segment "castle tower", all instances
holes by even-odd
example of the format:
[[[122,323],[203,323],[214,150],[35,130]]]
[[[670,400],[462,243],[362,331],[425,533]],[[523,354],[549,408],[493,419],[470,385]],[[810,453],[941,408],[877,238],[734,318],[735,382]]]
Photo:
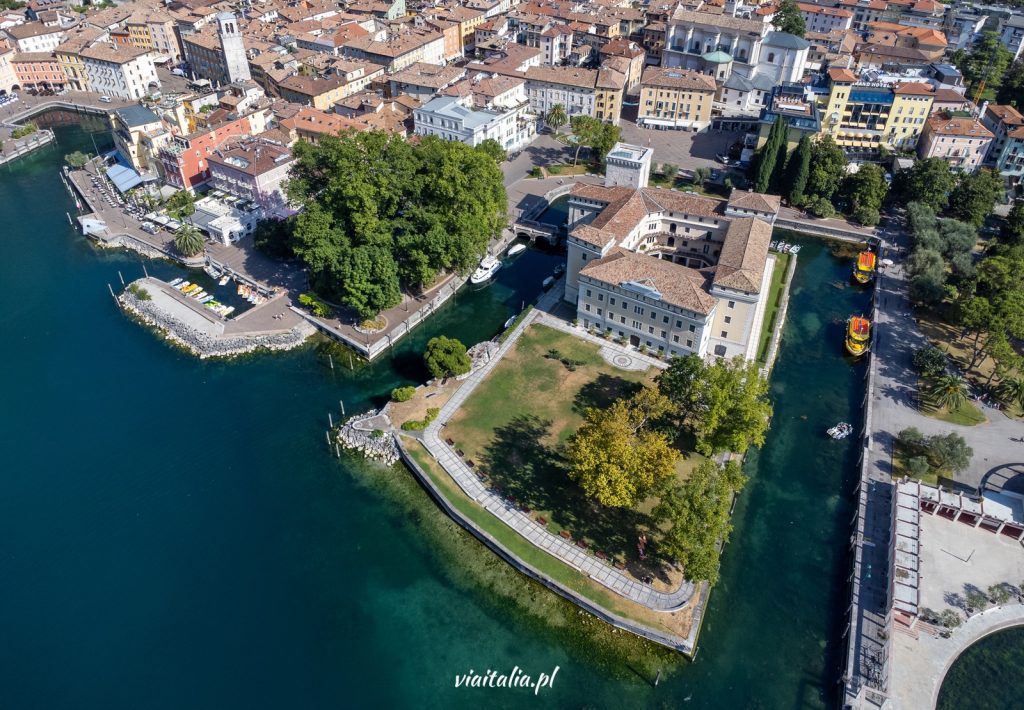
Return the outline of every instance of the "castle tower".
[[[236,16],[232,13],[224,12],[216,16],[227,79],[229,83],[245,80],[251,80],[251,76],[242,36],[238,27]]]

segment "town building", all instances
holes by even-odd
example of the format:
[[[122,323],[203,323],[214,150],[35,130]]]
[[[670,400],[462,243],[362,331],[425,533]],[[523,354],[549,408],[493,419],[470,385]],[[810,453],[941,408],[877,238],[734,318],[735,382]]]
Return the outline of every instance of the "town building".
[[[559,67],[533,66],[526,70],[526,91],[532,108],[538,115],[545,115],[557,104],[562,104],[568,117],[578,115],[595,116],[595,107],[596,89],[598,74],[597,70],[574,67]]]
[[[154,177],[160,169],[159,151],[171,141],[171,133],[166,130],[160,117],[150,109],[140,105],[133,105],[113,110],[110,115],[113,137],[116,150],[123,160],[140,175],[147,173]]]
[[[649,66],[644,70],[641,82],[637,125],[648,128],[662,128],[701,131],[710,124],[712,106],[716,91],[715,80],[708,75],[689,70]]]
[[[984,162],[989,165],[994,165],[1002,153],[1010,133],[1024,126],[1024,116],[1013,106],[1005,105],[989,104],[985,108],[981,118],[983,125],[994,135]]]
[[[15,86],[22,88],[45,89],[59,89],[64,86],[65,78],[59,63],[52,52],[27,52],[15,54],[10,61],[10,66],[17,79]]]
[[[88,83],[90,90],[105,95],[130,100],[136,100],[160,89],[160,83],[150,51],[130,46],[110,44],[104,42],[94,44],[80,51]]]
[[[337,60],[332,65],[330,76],[313,77],[296,74],[277,82],[278,92],[283,99],[322,110],[328,111],[339,101],[351,95],[364,90],[374,81],[384,76],[384,67],[372,63],[347,60]]]
[[[804,85],[788,83],[774,87],[759,117],[757,148],[759,148],[766,143],[772,127],[780,116],[787,124],[787,149],[792,150],[805,135],[813,136],[821,132],[821,124],[819,110],[813,94]]]
[[[475,147],[485,140],[493,139],[507,151],[519,150],[532,141],[536,134],[536,116],[531,112],[523,81],[505,77],[496,77],[481,80],[462,95],[440,96],[414,110],[414,132],[420,136],[433,135],[449,140],[460,141]]]
[[[1015,14],[1008,17],[1002,26],[1000,36],[1000,42],[1011,52],[1014,61],[1019,58],[1024,48],[1024,16]]]
[[[343,47],[343,56],[353,59],[368,61],[384,66],[388,72],[397,72],[417,62],[422,62],[441,65],[445,63],[445,38],[441,32],[429,29],[407,29],[398,33],[380,32],[353,40]]]
[[[212,127],[202,128],[190,134],[174,136],[172,140],[159,151],[159,157],[163,170],[165,182],[178,189],[191,191],[209,181],[211,177],[209,162],[215,151],[228,141],[252,134],[253,130],[248,117],[240,117]]]
[[[625,186],[640,189],[648,186],[653,150],[647,147],[638,146],[622,143],[616,143],[606,157],[605,166],[605,185],[611,187]]]
[[[918,146],[918,153],[921,158],[939,157],[946,161],[952,169],[964,172],[972,172],[980,166],[986,157],[993,138],[993,133],[984,126],[979,119],[972,117],[957,117],[944,114],[933,116],[926,121]]]
[[[4,32],[19,52],[28,53],[52,52],[59,45],[68,29],[61,26],[48,26],[40,22],[34,22],[17,25],[4,30]]]
[[[0,95],[6,95],[13,91],[18,84],[18,78],[13,65],[13,60],[16,54],[14,49],[4,42],[0,42]]]
[[[238,25],[236,16],[232,13],[224,12],[216,16],[221,49],[224,59],[224,65],[227,83],[251,80],[251,76],[242,35]]]
[[[805,21],[806,31],[813,32],[827,33],[836,30],[848,30],[852,28],[853,13],[845,8],[825,6],[807,3],[799,3],[798,6]]]
[[[822,119],[822,132],[831,135],[839,146],[850,153],[877,153],[881,146],[901,148],[915,146],[929,116],[934,95],[930,85],[922,82],[911,82],[892,84],[860,80],[850,69],[833,68],[829,70],[829,93],[825,103],[826,107]]]
[[[258,139],[252,139],[217,150],[209,157],[209,168],[213,187],[232,195],[249,201],[259,206],[263,217],[284,217],[294,212],[289,206],[283,187],[293,160],[290,150],[286,147]]]
[[[440,65],[417,62],[402,70],[391,74],[389,78],[391,96],[406,94],[422,102],[428,101],[444,89],[463,79],[466,75],[466,68],[449,65]]]
[[[756,355],[774,260],[768,253],[773,223],[758,216],[744,216],[740,209],[774,217],[780,206],[779,197],[737,192],[727,201],[672,190],[575,184],[570,194],[566,300],[576,304],[578,321],[586,328],[602,332],[661,355],[742,356],[752,360]]]

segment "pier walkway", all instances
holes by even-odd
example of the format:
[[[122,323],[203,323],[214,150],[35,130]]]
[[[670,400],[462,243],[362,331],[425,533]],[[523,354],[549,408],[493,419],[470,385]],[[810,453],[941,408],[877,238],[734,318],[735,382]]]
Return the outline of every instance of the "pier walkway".
[[[441,437],[442,428],[497,365],[531,323],[538,321],[551,324],[555,319],[542,313],[557,306],[565,283],[559,282],[517,326],[502,344],[496,355],[470,376],[442,408],[436,420],[424,430],[423,442],[430,453],[468,496],[533,544],[629,600],[655,611],[672,611],[680,609],[690,601],[696,591],[696,586],[687,580],[675,591],[667,593],[657,591],[583,550],[574,544],[548,531],[513,504],[485,486],[469,467]],[[625,355],[632,359],[640,358],[654,360],[624,349]],[[564,324],[554,326],[582,335]],[[607,341],[599,341],[603,347]]]

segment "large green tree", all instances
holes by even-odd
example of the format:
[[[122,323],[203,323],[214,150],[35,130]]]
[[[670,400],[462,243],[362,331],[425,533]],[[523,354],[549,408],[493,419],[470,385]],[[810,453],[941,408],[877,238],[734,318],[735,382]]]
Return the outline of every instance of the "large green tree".
[[[996,102],[1001,105],[1013,105],[1024,108],[1024,57],[1013,62],[1007,69],[1002,78],[996,97]]]
[[[466,347],[457,339],[444,336],[437,336],[428,341],[424,354],[424,362],[431,375],[436,378],[444,378],[468,373],[471,367],[471,361],[467,353]]]
[[[995,202],[1003,192],[1003,180],[994,170],[982,169],[975,173],[961,175],[956,186],[950,194],[948,208],[950,213],[956,218],[980,227],[987,216],[991,213]]]
[[[577,142],[577,148],[574,163],[578,160],[579,151],[581,147],[587,147],[591,152],[592,159],[596,162],[603,163],[608,153],[619,139],[620,133],[620,128],[614,124],[606,123],[594,117],[583,115],[576,115],[571,118],[570,125]]]
[[[952,59],[968,84],[972,95],[980,89],[981,83],[985,81],[985,87],[994,92],[999,88],[1004,73],[1013,57],[1007,48],[1001,43],[999,34],[993,31],[985,31],[974,44],[969,52],[961,51],[954,53]]]
[[[587,408],[584,422],[568,442],[566,453],[570,463],[569,476],[580,485],[585,494],[605,507],[632,507],[641,501],[658,485],[674,476],[674,467],[679,455],[664,434],[651,425],[672,409],[671,403],[654,389],[645,388],[631,398],[616,400],[608,409]]]
[[[772,20],[772,24],[776,30],[794,35],[803,38],[806,31],[806,24],[800,8],[796,0],[783,0],[776,9]]]
[[[685,577],[692,581],[706,580],[713,585],[718,581],[720,562],[719,544],[727,542],[731,529],[729,513],[733,497],[747,481],[737,461],[731,460],[721,466],[712,460],[705,460],[693,471],[683,484],[672,486],[662,493],[660,501],[653,511],[654,516],[665,531],[658,544],[658,553],[681,564]]]
[[[75,151],[64,156],[65,162],[71,167],[77,169],[84,167],[88,162],[90,158],[89,154],[78,151]]]
[[[781,155],[783,167],[785,162],[787,135],[787,122],[780,114],[774,122],[764,145],[756,151],[752,169],[752,177],[754,184],[754,188],[757,192],[766,193],[771,188],[778,164]]]
[[[806,195],[831,200],[841,184],[846,174],[847,159],[841,148],[837,145],[830,135],[819,136],[813,143],[810,161],[810,172],[805,190]]]
[[[919,160],[909,169],[898,174],[898,188],[902,196],[907,202],[914,201],[927,205],[935,210],[941,210],[947,205],[949,193],[956,187],[956,178],[952,173],[947,162],[941,158],[935,157]]]
[[[884,179],[884,171],[878,165],[866,163],[859,167],[858,171],[850,175],[845,179],[841,188],[842,196],[849,206],[851,212],[858,216],[858,221],[864,222],[869,221],[868,217],[874,216],[873,223],[877,223],[877,217],[888,190],[888,186]]]
[[[809,134],[804,133],[788,163],[787,169],[786,194],[791,204],[798,205],[803,203],[810,172],[810,165],[812,150],[812,142]]]
[[[356,309],[366,319],[401,302],[401,285],[413,290],[429,286],[441,272],[467,271],[485,254],[488,241],[504,227],[507,204],[502,172],[495,160],[495,151],[429,136],[414,144],[384,132],[351,132],[338,137],[326,136],[316,146],[301,141],[294,147],[295,158],[287,188],[291,203],[302,206],[289,243],[309,270],[311,284],[318,293]]]
[[[746,361],[741,355],[729,360],[719,358],[708,364],[695,355],[674,358],[667,369],[657,377],[659,389],[674,404],[676,418],[680,425],[696,437],[696,450],[705,455],[711,455],[727,451],[744,452],[749,446],[763,444],[772,408],[767,398],[768,384],[755,363]]]
[[[556,103],[549,110],[545,117],[545,122],[557,133],[560,128],[566,125],[568,119],[564,105],[560,103]]]

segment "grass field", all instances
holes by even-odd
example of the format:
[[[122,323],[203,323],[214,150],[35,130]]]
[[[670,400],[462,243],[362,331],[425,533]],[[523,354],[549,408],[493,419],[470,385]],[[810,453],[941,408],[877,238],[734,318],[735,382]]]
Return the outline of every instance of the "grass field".
[[[776,260],[771,279],[767,303],[763,319],[758,350],[758,362],[764,363],[766,358],[773,331],[782,305],[782,295],[785,277],[792,256],[789,254],[775,253]]]
[[[523,334],[512,349],[451,420],[444,432],[467,457],[488,473],[494,486],[547,520],[553,533],[567,530],[573,537],[628,564],[637,562],[636,537],[642,531],[653,532],[654,524],[648,514],[656,501],[646,501],[636,509],[601,509],[585,496],[577,484],[569,479],[561,447],[581,423],[586,407],[606,407],[614,400],[631,394],[652,380],[652,372],[627,372],[611,366],[600,355],[596,345],[542,325],[533,325]],[[701,459],[692,453],[680,462],[676,475],[684,478]],[[571,371],[560,359],[573,360],[575,369]]]
[[[951,411],[945,407],[937,407],[923,394],[920,411],[927,416],[941,421],[964,426],[974,426],[988,421],[981,410],[969,400],[957,408]]]

